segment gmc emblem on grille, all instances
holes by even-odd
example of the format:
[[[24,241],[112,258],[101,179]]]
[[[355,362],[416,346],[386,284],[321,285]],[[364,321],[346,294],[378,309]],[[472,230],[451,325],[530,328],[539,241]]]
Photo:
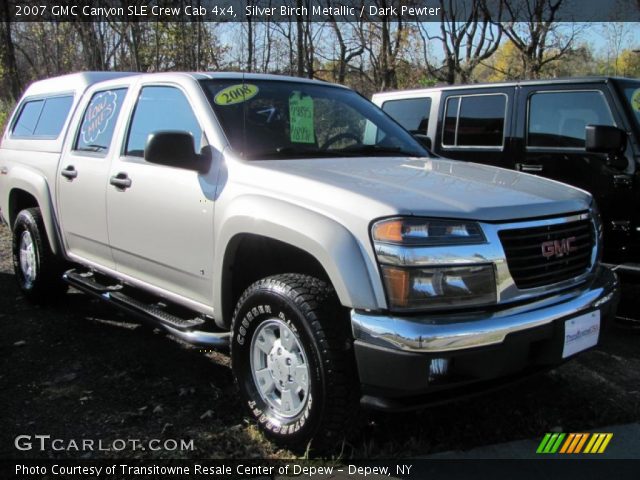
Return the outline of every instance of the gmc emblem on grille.
[[[568,254],[577,250],[577,248],[572,244],[576,241],[576,237],[569,237],[564,239],[556,240],[552,240],[546,241],[541,244],[542,254],[544,257],[548,259],[552,257],[562,257]]]

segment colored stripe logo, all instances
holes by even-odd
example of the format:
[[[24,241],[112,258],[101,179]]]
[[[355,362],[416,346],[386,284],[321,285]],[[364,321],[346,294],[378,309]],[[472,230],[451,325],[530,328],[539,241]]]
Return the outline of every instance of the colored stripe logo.
[[[539,445],[536,451],[537,454],[581,454],[600,454],[604,453],[614,435],[610,433],[546,433]]]

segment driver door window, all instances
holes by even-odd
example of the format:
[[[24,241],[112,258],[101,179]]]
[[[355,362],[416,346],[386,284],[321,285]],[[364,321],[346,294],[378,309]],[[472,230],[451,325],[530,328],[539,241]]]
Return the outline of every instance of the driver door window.
[[[567,91],[563,92],[537,92],[530,96],[529,103],[527,142],[527,147],[556,148],[571,148],[584,149],[586,133],[585,129],[586,125],[601,125],[616,126],[610,110],[603,94],[598,91]]]
[[[186,97],[178,88],[166,86],[148,86],[141,89],[132,118],[127,138],[125,152],[125,156],[143,157],[145,145],[148,137],[151,133],[159,131],[186,131],[192,134],[196,151],[200,152],[202,141],[202,130]]]

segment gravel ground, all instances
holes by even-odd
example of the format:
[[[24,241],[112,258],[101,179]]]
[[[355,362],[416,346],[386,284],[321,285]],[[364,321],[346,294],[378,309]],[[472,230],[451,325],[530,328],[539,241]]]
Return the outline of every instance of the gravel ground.
[[[216,353],[206,353],[161,333],[128,321],[123,314],[83,294],[71,291],[58,305],[38,308],[26,303],[18,291],[12,273],[9,230],[0,225],[0,317],[4,330],[0,342],[0,404],[4,410],[0,420],[0,458],[46,458],[50,452],[19,452],[13,447],[16,435],[50,435],[54,438],[102,440],[108,446],[116,439],[162,439],[192,440],[196,451],[97,451],[79,454],[73,450],[52,454],[57,457],[224,458],[291,458],[292,453],[273,448],[245,418],[230,371],[228,356]],[[542,436],[548,430],[581,431],[617,424],[640,421],[640,335],[629,329],[614,328],[607,332],[599,348],[582,355],[554,371],[521,384],[485,396],[405,414],[368,414],[363,420],[363,434],[344,449],[346,458],[399,458]],[[631,299],[638,297],[639,287],[626,290],[625,311],[637,310]]]

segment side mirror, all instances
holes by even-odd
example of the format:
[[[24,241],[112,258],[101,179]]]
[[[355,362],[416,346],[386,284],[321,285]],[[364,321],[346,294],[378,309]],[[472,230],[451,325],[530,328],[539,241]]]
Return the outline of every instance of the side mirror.
[[[210,164],[210,159],[205,156],[196,153],[194,143],[193,136],[189,133],[185,131],[158,131],[150,134],[147,140],[144,152],[144,159],[150,163],[193,170],[203,173],[209,170]]]
[[[411,131],[412,135],[419,143],[425,147],[430,151],[431,151],[432,147],[432,143],[430,138],[426,135],[418,132],[416,131]]]
[[[586,135],[585,148],[587,152],[599,153],[603,153],[607,154],[607,165],[620,170],[626,169],[628,165],[628,160],[624,154],[627,144],[627,135],[625,131],[617,127],[601,125],[586,125]]]
[[[600,125],[586,125],[586,142],[585,147],[588,152],[601,153],[622,153],[626,148],[627,135],[625,131],[616,127]]]

